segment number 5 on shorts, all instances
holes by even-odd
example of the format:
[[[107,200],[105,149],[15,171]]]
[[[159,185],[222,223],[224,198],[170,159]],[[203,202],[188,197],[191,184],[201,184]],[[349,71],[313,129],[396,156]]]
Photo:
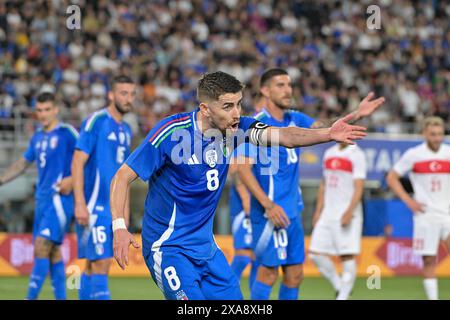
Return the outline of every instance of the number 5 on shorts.
[[[180,281],[178,277],[175,269],[172,265],[164,269],[164,274],[166,278],[171,289],[171,290],[175,291],[179,289],[181,285]]]

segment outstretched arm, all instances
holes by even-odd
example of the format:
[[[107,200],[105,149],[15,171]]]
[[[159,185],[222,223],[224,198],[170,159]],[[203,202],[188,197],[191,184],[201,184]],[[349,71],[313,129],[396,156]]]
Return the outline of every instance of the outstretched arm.
[[[370,92],[360,103],[358,109],[352,113],[353,117],[353,122],[355,122],[361,119],[369,116],[374,112],[384,103],[385,99],[384,97],[381,97],[374,100],[370,100],[374,97],[374,92]]]
[[[253,143],[264,145],[280,145],[288,148],[292,148],[312,145],[331,141],[342,142],[349,144],[354,144],[354,140],[359,140],[366,136],[365,127],[357,126],[348,124],[353,118],[353,114],[350,114],[345,117],[338,120],[329,128],[317,129],[308,129],[296,127],[267,127],[259,129],[255,127],[256,132],[251,134]]]
[[[23,157],[21,157],[21,158],[14,162],[11,166],[6,169],[5,173],[1,176],[0,177],[0,185],[6,184],[7,183],[13,180],[17,177],[21,175],[31,164],[31,162],[29,162]]]
[[[129,185],[137,178],[137,174],[126,164],[123,164],[112,179],[110,190],[110,204],[113,223],[114,241],[114,256],[120,267],[124,270],[126,265],[128,267],[128,250],[131,243],[135,248],[139,248],[140,246],[135,240],[133,236],[127,230],[126,222],[128,211]]]

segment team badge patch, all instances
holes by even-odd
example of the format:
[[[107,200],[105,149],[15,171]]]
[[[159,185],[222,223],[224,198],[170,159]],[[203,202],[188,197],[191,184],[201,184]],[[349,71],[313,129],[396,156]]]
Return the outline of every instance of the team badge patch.
[[[58,141],[58,137],[54,136],[50,139],[50,147],[51,149],[55,149],[57,147]]]
[[[177,292],[176,295],[177,300],[189,300],[187,296],[183,290],[181,290]]]
[[[281,247],[279,248],[278,249],[278,258],[281,260],[285,260],[287,258],[287,254],[286,249],[285,247]]]
[[[217,154],[216,150],[212,149],[214,150],[208,150],[205,155],[207,164],[212,168],[216,166],[218,157]]]
[[[95,250],[97,255],[103,255],[104,251],[104,248],[103,244],[96,244],[95,246]]]

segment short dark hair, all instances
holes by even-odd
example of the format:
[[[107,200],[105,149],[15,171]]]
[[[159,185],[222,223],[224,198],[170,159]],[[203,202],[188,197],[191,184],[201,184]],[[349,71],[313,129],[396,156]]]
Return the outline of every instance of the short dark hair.
[[[130,84],[134,84],[134,82],[129,76],[123,75],[116,75],[112,80],[111,84],[111,88],[115,88],[113,87],[117,84],[121,84],[125,83]]]
[[[218,71],[217,72],[207,73],[199,80],[197,90],[197,98],[199,101],[210,100],[218,100],[219,96],[228,93],[237,93],[243,90],[244,86],[240,81],[233,76],[224,72]]]
[[[51,102],[55,102],[55,95],[53,93],[49,92],[43,92],[39,94],[36,99],[39,103]]]
[[[260,87],[262,87],[267,84],[268,81],[272,78],[276,76],[283,75],[288,75],[288,72],[285,70],[281,68],[273,68],[265,71],[262,75],[260,79]]]

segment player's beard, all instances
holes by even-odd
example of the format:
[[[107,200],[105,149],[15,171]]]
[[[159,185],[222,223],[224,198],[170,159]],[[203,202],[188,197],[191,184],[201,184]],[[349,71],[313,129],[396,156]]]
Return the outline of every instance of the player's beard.
[[[285,97],[280,99],[274,100],[272,100],[275,105],[279,108],[285,110],[290,108],[291,106],[291,97]],[[289,99],[289,102],[287,103],[284,102],[285,99]]]
[[[114,104],[117,111],[122,115],[123,115],[131,111],[132,106],[133,105],[129,104],[124,105],[129,107],[128,108],[124,107],[121,103],[117,102],[114,103]]]

